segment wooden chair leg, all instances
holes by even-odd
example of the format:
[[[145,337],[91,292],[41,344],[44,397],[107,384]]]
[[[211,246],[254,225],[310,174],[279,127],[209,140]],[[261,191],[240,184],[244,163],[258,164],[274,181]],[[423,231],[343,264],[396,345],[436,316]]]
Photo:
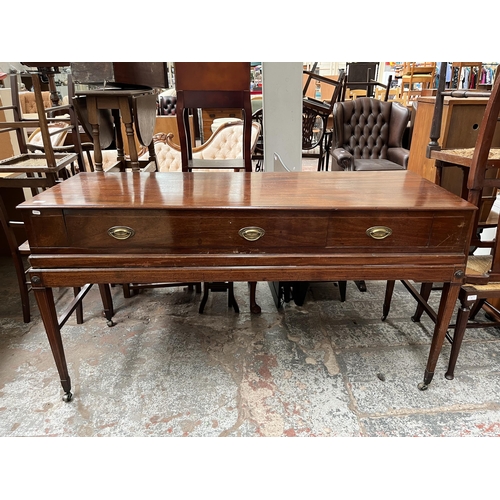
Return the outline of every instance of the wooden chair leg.
[[[474,320],[479,311],[481,310],[483,306],[486,301],[486,299],[479,299],[481,300],[477,300],[471,308],[470,314],[469,317],[470,320]]]
[[[228,285],[228,307],[233,307],[234,311],[239,314],[239,307],[236,301],[234,294],[234,286],[233,282],[229,282]]]
[[[432,291],[433,284],[432,282],[430,283],[422,283],[421,285],[420,294],[425,301],[427,302],[430,296],[431,291]],[[420,319],[425,309],[421,306],[423,305],[418,304],[414,314],[411,318],[413,322],[420,322]]]
[[[131,296],[131,292],[130,285],[127,283],[126,283],[122,285],[124,298],[130,298]]]
[[[248,282],[250,293],[250,309],[252,313],[257,314],[261,313],[261,308],[256,302],[256,288],[257,282]]]
[[[103,305],[103,312],[108,322],[108,326],[114,326],[114,322],[111,320],[114,315],[114,308],[111,294],[110,285],[108,284],[99,284],[99,287],[101,298]]]
[[[218,292],[226,292],[228,299],[228,307],[232,307],[236,313],[239,313],[239,307],[236,301],[234,294],[234,286],[233,282],[204,282],[203,287],[204,293],[199,308],[199,313],[202,314],[208,298],[209,291]]]
[[[382,321],[385,321],[389,313],[393,293],[395,285],[395,280],[389,280],[386,284],[386,289],[384,301],[383,306],[383,310]]]
[[[191,291],[195,290],[195,293],[201,293],[201,282],[197,282],[193,284],[193,283],[188,284],[188,290]]]
[[[360,292],[365,292],[367,291],[366,284],[364,280],[357,280],[359,281],[355,281],[355,283]]]
[[[77,324],[83,324],[83,308],[82,301],[80,300],[77,305],[75,310],[76,320]],[[74,297],[77,297],[81,290],[81,288],[79,287],[73,287]]]
[[[338,283],[340,295],[340,298],[341,302],[345,302],[346,298],[346,289],[347,281],[339,281]]]
[[[203,314],[204,308],[208,299],[209,288],[208,283],[204,283],[203,290],[203,295],[199,308],[199,314]]]
[[[454,330],[452,346],[447,371],[445,375],[445,379],[452,380],[454,377],[454,371],[458,357],[465,332],[470,315],[470,308],[474,301],[468,301],[467,293],[461,291],[460,300],[461,304],[458,311],[455,329]]]

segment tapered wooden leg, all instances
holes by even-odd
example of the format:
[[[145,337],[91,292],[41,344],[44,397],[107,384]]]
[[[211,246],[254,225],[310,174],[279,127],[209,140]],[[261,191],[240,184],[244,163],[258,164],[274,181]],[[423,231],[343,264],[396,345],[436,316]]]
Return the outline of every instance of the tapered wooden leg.
[[[250,294],[250,309],[252,313],[257,314],[261,313],[261,308],[256,302],[256,290],[257,282],[248,282],[249,286]]]
[[[486,301],[486,299],[482,299],[475,301],[475,303],[470,305],[470,314],[469,318],[470,320],[474,320],[476,316],[482,308]]]
[[[34,293],[40,312],[52,352],[60,378],[60,380],[64,393],[63,400],[68,402],[72,399],[71,386],[71,382],[67,367],[64,350],[60,332],[54,301],[53,293],[51,288],[33,288]]]
[[[433,283],[422,283],[421,285],[420,294],[423,299],[427,302],[430,296],[430,294],[432,290]],[[421,316],[424,311],[424,310],[423,306],[419,303],[418,302],[416,310],[413,316],[411,317],[412,321],[416,322],[420,322],[420,320]]]
[[[346,298],[346,289],[347,281],[339,281],[338,284],[339,288],[340,298],[341,302],[345,302]]]
[[[424,376],[424,381],[417,386],[421,390],[426,390],[431,382],[434,374],[435,369],[442,347],[451,318],[453,314],[460,289],[460,283],[446,283],[444,284],[435,327],[427,364]]]
[[[383,310],[382,321],[385,321],[389,313],[393,293],[395,285],[395,280],[389,280],[386,284],[386,289],[384,301],[383,306]]]
[[[77,305],[75,310],[76,320],[77,324],[83,324],[83,308],[82,301],[79,301],[78,305]],[[74,297],[77,297],[81,290],[81,288],[79,287],[74,287],[73,289],[74,293]]]
[[[468,296],[466,292],[462,291],[460,298],[461,303],[458,311],[456,323],[453,336],[453,341],[449,361],[448,368],[445,376],[448,380],[452,380],[454,377],[454,371],[464,336],[469,318],[470,317],[471,307],[474,303],[474,300],[468,300]]]
[[[115,325],[112,319],[114,314],[114,310],[112,298],[109,284],[99,284],[99,287],[101,298],[103,305],[103,312],[107,320],[107,325],[111,327]]]

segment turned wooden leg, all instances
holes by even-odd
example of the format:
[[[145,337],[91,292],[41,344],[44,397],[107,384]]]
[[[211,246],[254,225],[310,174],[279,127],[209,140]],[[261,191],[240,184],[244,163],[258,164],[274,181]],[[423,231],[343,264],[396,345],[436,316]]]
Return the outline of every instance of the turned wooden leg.
[[[103,172],[103,163],[101,147],[100,141],[98,112],[96,98],[89,96],[87,98],[87,102],[88,120],[91,125],[92,129],[92,139],[94,147],[94,167],[95,171],[99,172]]]
[[[68,402],[72,399],[71,386],[71,381],[69,375],[57,317],[52,289],[43,287],[41,288],[33,288],[34,293],[40,312],[52,352],[60,378],[61,385],[65,393],[63,400]]]

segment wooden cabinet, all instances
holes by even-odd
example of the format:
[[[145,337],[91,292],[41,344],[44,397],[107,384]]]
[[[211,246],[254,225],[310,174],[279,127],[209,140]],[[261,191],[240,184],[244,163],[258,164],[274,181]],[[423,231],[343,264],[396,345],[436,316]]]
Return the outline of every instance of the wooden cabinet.
[[[439,143],[441,147],[446,149],[474,147],[476,142],[480,125],[488,98],[460,98],[444,97],[443,115]],[[433,182],[437,180],[436,173],[435,160],[426,158],[426,151],[430,138],[430,132],[435,103],[435,97],[427,96],[418,99],[411,143],[408,170],[412,171]],[[443,170],[441,185],[450,191],[460,196],[462,192],[462,187],[464,176],[462,169],[458,167],[448,167]],[[500,147],[500,126],[497,125],[492,147]]]

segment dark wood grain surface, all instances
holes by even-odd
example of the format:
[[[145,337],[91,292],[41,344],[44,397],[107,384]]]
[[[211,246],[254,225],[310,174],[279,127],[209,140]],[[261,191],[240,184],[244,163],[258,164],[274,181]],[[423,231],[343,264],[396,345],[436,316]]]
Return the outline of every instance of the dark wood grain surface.
[[[409,171],[391,172],[281,172],[257,173],[211,172],[183,173],[179,172],[151,173],[82,173],[20,205],[21,208],[106,208],[149,209],[236,208],[247,209],[277,208],[287,210],[296,210],[302,208],[313,210],[349,209],[354,210],[395,210],[403,212],[411,210],[451,210],[464,209],[474,210],[473,206],[460,198]]]

